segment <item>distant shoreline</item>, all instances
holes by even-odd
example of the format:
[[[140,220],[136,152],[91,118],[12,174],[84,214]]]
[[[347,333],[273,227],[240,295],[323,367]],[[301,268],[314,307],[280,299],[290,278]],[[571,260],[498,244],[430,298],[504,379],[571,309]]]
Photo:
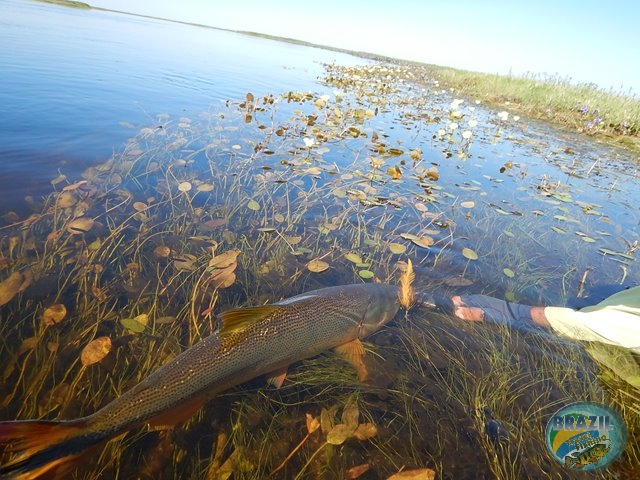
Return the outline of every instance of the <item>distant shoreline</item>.
[[[370,60],[423,67],[428,69],[440,86],[449,88],[454,95],[480,101],[488,106],[542,121],[590,136],[595,140],[624,147],[633,150],[640,151],[640,98],[637,93],[605,90],[592,83],[574,84],[564,78],[540,76],[534,74],[522,77],[474,72],[381,55],[369,52],[351,50],[285,37],[249,31],[235,30],[201,24],[97,7],[75,0],[35,0],[41,2],[76,8],[106,11],[239,34],[342,53]]]

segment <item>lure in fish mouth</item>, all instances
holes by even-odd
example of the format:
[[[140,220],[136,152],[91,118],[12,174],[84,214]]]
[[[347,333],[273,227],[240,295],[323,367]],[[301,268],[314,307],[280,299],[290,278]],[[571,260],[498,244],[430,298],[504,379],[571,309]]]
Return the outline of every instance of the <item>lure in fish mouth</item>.
[[[221,314],[222,329],[194,345],[155,371],[137,385],[89,416],[71,420],[21,420],[0,422],[0,445],[8,445],[8,450],[19,455],[0,467],[0,477],[13,480],[66,479],[84,457],[108,440],[146,423],[156,428],[173,426],[186,420],[215,394],[262,375],[267,375],[270,383],[280,386],[285,379],[287,366],[295,362],[334,348],[356,366],[361,379],[367,374],[363,361],[364,349],[359,340],[376,331],[393,318],[400,307],[397,287],[384,284],[356,284],[323,288],[308,292],[268,305],[230,310]]]

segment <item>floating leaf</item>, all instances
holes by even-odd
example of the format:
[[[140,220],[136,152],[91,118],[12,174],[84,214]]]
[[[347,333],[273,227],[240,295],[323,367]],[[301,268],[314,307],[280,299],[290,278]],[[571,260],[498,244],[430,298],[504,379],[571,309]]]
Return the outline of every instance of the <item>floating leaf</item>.
[[[388,247],[391,252],[395,254],[401,254],[405,252],[406,250],[406,246],[398,243],[390,243]]]
[[[83,366],[88,366],[99,362],[108,355],[112,347],[112,343],[110,337],[103,336],[95,339],[85,346],[82,351],[80,356],[81,362]]]
[[[203,184],[199,184],[196,189],[200,192],[209,192],[214,190],[214,185],[207,183],[201,183]]]
[[[183,182],[178,185],[178,190],[182,192],[187,192],[191,190],[192,188],[192,184],[189,182]]]
[[[469,209],[475,207],[475,202],[473,201],[464,201],[460,203],[460,205],[461,207]]]
[[[125,318],[120,321],[123,326],[129,330],[136,333],[140,333],[144,331],[146,327],[148,320],[148,314],[142,314],[132,318]]]
[[[319,420],[308,413],[306,413],[306,422],[307,432],[310,434],[314,432],[319,428],[320,428],[320,422]]]
[[[369,470],[370,470],[370,465],[367,463],[349,468],[346,472],[346,478],[349,480],[353,480],[358,478]]]
[[[328,269],[329,268],[329,264],[328,263],[321,260],[315,259],[308,262],[307,267],[311,272],[319,273],[324,271]]]
[[[45,325],[49,326],[60,323],[65,317],[67,313],[67,310],[64,304],[55,304],[46,308],[43,314],[42,319]]]
[[[353,429],[357,428],[358,424],[359,414],[359,409],[356,401],[351,396],[343,408],[341,419],[342,423]]]
[[[362,258],[357,254],[352,252],[348,252],[350,253],[345,254],[344,258],[356,264],[361,264],[363,263]]]
[[[560,234],[564,234],[567,232],[563,229],[558,227],[552,226],[551,229],[555,232]]]
[[[515,276],[515,272],[512,270],[508,268],[504,268],[503,271],[503,272],[507,277],[512,278]]]
[[[397,166],[393,167],[391,167],[387,169],[387,173],[390,175],[393,180],[397,180],[401,178],[402,177],[402,173],[401,169]]]
[[[356,427],[343,424],[336,424],[332,429],[327,435],[326,442],[333,445],[341,445],[350,437],[351,437]]]
[[[358,273],[359,276],[364,279],[369,279],[375,276],[374,272],[364,269],[363,270],[359,270]]]
[[[177,319],[173,316],[164,316],[156,318],[155,323],[155,324],[159,325],[166,324],[174,323]]]
[[[78,202],[78,199],[74,193],[70,191],[63,191],[58,197],[56,201],[57,208],[68,208],[74,205]]]
[[[235,283],[236,277],[235,270],[238,264],[234,262],[225,268],[217,269],[213,272],[209,279],[210,284],[213,288],[218,289],[227,288]]]
[[[463,248],[462,251],[462,255],[466,258],[470,260],[477,260],[478,258],[478,254],[473,250],[469,248]]]
[[[378,431],[376,425],[372,423],[365,423],[359,425],[353,433],[354,437],[359,440],[367,440],[377,435]]]
[[[387,480],[434,480],[437,473],[433,470],[428,468],[420,468],[418,469],[408,470],[404,470],[388,477]]]
[[[411,238],[410,241],[416,245],[422,248],[428,248],[432,246],[435,242],[435,240],[431,237],[427,235],[426,235],[419,237]]]
[[[238,249],[234,249],[222,253],[213,257],[209,262],[208,266],[210,267],[222,269],[230,266],[235,263],[236,263],[238,255],[242,252]]]
[[[278,222],[276,223],[281,223],[285,221],[285,217],[281,214],[275,214],[274,217],[274,221]]]
[[[134,202],[133,205],[134,210],[141,212],[149,208],[148,205],[142,202]]]
[[[7,303],[19,292],[24,279],[23,275],[19,272],[13,272],[10,276],[1,282],[0,283],[0,306],[4,305]]]
[[[261,207],[260,208],[260,204],[256,201],[254,200],[251,200],[247,203],[247,207],[251,210],[255,211],[259,211]]]
[[[70,222],[67,226],[67,231],[72,234],[82,234],[88,232],[92,228],[94,224],[94,219],[87,217],[78,217]]]
[[[153,252],[154,254],[157,258],[166,258],[170,256],[171,254],[171,248],[165,245],[160,245],[155,248]]]
[[[179,270],[184,271],[191,271],[195,270],[195,263],[197,259],[194,255],[190,254],[184,254],[180,256],[173,258],[173,263],[175,267]]]

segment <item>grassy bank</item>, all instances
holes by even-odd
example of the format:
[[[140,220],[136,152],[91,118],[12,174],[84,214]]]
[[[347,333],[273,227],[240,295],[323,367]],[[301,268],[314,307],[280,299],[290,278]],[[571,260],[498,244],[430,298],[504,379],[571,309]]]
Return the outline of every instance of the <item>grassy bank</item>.
[[[628,92],[605,91],[592,84],[574,84],[564,78],[533,75],[521,77],[480,73],[432,65],[432,73],[442,86],[455,89],[459,94],[481,100],[483,103],[521,115],[550,122],[594,137],[598,140],[622,145],[640,151],[640,98],[634,97]]]
[[[36,0],[45,3],[54,4],[64,6],[75,8],[89,9],[92,7],[88,4],[83,2],[72,0]]]

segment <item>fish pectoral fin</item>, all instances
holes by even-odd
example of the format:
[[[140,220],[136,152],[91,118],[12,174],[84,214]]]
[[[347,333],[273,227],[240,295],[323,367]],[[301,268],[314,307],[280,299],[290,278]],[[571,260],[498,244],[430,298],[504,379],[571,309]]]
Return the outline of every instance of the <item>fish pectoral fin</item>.
[[[282,307],[275,305],[264,305],[266,306],[251,307],[235,309],[223,312],[219,315],[223,325],[220,331],[220,335],[241,331],[259,321],[280,310]]]
[[[201,395],[180,404],[151,418],[147,422],[150,430],[162,430],[172,428],[177,425],[185,422],[189,419],[203,406],[207,399],[207,397]]]
[[[272,385],[276,388],[280,388],[283,384],[286,378],[287,372],[287,367],[284,367],[273,372],[267,376],[267,384]]]
[[[366,381],[368,377],[368,373],[366,365],[364,361],[365,351],[364,347],[359,339],[356,339],[352,341],[335,347],[334,350],[349,362],[356,370],[359,380],[362,382]]]

